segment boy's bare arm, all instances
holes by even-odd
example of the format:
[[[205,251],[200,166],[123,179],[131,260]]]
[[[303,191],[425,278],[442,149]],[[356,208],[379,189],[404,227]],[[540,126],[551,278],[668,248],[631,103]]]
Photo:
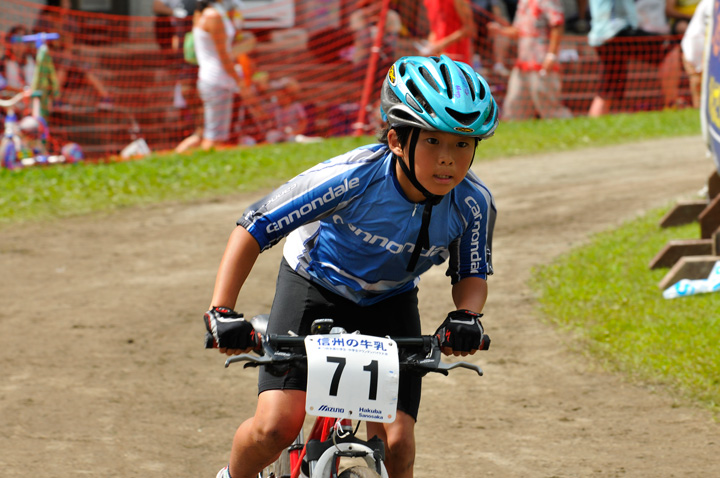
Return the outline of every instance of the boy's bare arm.
[[[454,0],[454,4],[459,17],[460,17],[462,24],[460,28],[449,35],[441,39],[437,39],[437,37],[432,31],[428,38],[433,54],[440,54],[452,43],[466,37],[473,38],[476,33],[475,26],[472,14],[472,9],[467,0]]]
[[[454,284],[452,288],[452,294],[453,300],[457,310],[466,309],[477,313],[481,313],[484,307],[488,294],[488,288],[486,279],[475,277],[468,277]]]
[[[253,236],[242,226],[238,226],[231,234],[229,239],[217,273],[211,306],[222,306],[234,309],[239,292],[260,253],[259,245]]]

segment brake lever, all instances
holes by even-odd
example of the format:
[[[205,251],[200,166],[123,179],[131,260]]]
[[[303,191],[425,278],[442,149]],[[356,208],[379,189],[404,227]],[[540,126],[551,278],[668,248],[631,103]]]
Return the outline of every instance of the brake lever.
[[[426,372],[433,372],[440,373],[446,376],[449,375],[449,370],[457,368],[466,368],[475,371],[479,376],[483,376],[484,372],[478,365],[463,361],[447,363],[442,361],[442,352],[436,340],[431,349],[430,355],[422,355],[422,353],[418,353],[410,355],[404,360],[404,364],[420,369]]]
[[[246,362],[243,366],[245,368],[267,365],[276,367],[295,362],[300,359],[304,359],[304,356],[298,354],[275,349],[268,340],[261,340],[262,348],[256,351],[257,355],[245,353],[229,357],[225,362],[226,369],[230,364],[243,361]]]
[[[466,368],[475,371],[479,376],[483,376],[484,372],[478,365],[467,362],[462,361],[460,362],[451,362],[453,363],[440,362],[438,365],[438,369],[442,369],[447,376],[449,370],[456,368]]]
[[[228,358],[225,362],[226,369],[231,364],[236,362],[245,361],[249,363],[244,364],[244,367],[256,367],[262,365],[269,364],[273,362],[267,355],[260,356],[246,353],[246,354],[235,355]]]

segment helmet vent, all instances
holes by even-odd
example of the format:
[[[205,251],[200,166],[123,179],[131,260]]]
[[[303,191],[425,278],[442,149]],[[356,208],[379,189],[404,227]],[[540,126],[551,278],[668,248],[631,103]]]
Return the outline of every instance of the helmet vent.
[[[481,100],[484,100],[487,95],[489,92],[486,90],[485,85],[483,82],[480,82],[479,86],[478,95]]]
[[[480,112],[477,111],[469,113],[463,113],[446,107],[446,112],[457,121],[461,124],[469,125],[475,122],[480,115]]]
[[[394,118],[396,123],[399,119],[399,124],[406,124],[404,125],[413,124],[418,124],[418,119],[412,116],[407,112],[399,108],[394,110]]]
[[[396,104],[402,104],[402,102],[395,93],[392,89],[387,81],[384,81],[382,89],[383,89],[382,93],[387,99],[389,103]]]
[[[439,69],[443,77],[443,80],[446,86],[448,98],[451,99],[453,98],[453,90],[454,90],[450,74],[447,65],[441,64]]]
[[[409,80],[405,83],[409,91],[409,95],[406,95],[406,99],[409,105],[411,101],[416,105],[418,105],[429,114],[433,115],[434,113],[427,100],[417,87],[413,81]],[[422,112],[422,109],[417,111]]]
[[[464,76],[470,90],[473,102],[476,98],[476,92],[474,88],[473,87],[473,82],[471,78],[468,74],[464,69],[460,69],[461,72]],[[477,93],[481,95],[480,98],[481,100],[484,99],[484,91],[481,85],[481,89],[482,90]]]
[[[422,109],[410,94],[406,94],[406,100],[407,104],[419,113],[422,113],[423,111]]]
[[[430,86],[437,92],[440,92],[439,86],[435,80],[430,74],[426,68],[425,68],[420,67],[419,71],[421,75],[425,80],[428,84]]]
[[[490,107],[488,114],[484,123],[484,126],[489,124],[490,122],[494,121],[495,113],[495,102],[491,102]]]

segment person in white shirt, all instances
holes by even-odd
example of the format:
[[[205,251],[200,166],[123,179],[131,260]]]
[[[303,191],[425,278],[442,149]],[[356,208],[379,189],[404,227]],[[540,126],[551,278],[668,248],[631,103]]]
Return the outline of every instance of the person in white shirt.
[[[26,87],[31,86],[36,65],[29,44],[11,40],[15,37],[19,37],[30,34],[25,27],[21,25],[16,25],[7,32],[5,38],[4,73],[6,84],[5,89],[14,93],[20,92]]]
[[[204,129],[201,147],[206,150],[218,144],[229,141],[234,96],[242,86],[242,78],[232,58],[232,44],[235,38],[237,29],[232,20],[229,13],[240,6],[238,0],[226,0],[220,1],[198,0],[195,13],[193,32],[196,54],[199,67],[198,78],[198,89],[204,110]]]
[[[705,45],[708,25],[713,12],[713,0],[701,0],[694,13],[692,18],[689,23],[681,41],[681,45],[684,69],[688,75],[693,107],[700,108],[701,88]]]

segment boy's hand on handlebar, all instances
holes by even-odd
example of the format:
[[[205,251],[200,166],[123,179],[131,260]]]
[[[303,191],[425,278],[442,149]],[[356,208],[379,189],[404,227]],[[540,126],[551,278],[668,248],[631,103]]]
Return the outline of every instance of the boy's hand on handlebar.
[[[205,348],[218,348],[220,352],[229,355],[234,355],[248,352],[255,348],[257,344],[256,339],[256,333],[250,322],[244,320],[242,314],[236,312],[232,309],[225,307],[213,307],[203,315],[203,319],[207,331]]]
[[[479,350],[486,349],[489,345],[489,339],[484,333],[484,329],[479,319],[483,315],[463,309],[450,312],[445,320],[434,334],[438,337],[443,354],[448,355],[462,356],[471,355]]]

